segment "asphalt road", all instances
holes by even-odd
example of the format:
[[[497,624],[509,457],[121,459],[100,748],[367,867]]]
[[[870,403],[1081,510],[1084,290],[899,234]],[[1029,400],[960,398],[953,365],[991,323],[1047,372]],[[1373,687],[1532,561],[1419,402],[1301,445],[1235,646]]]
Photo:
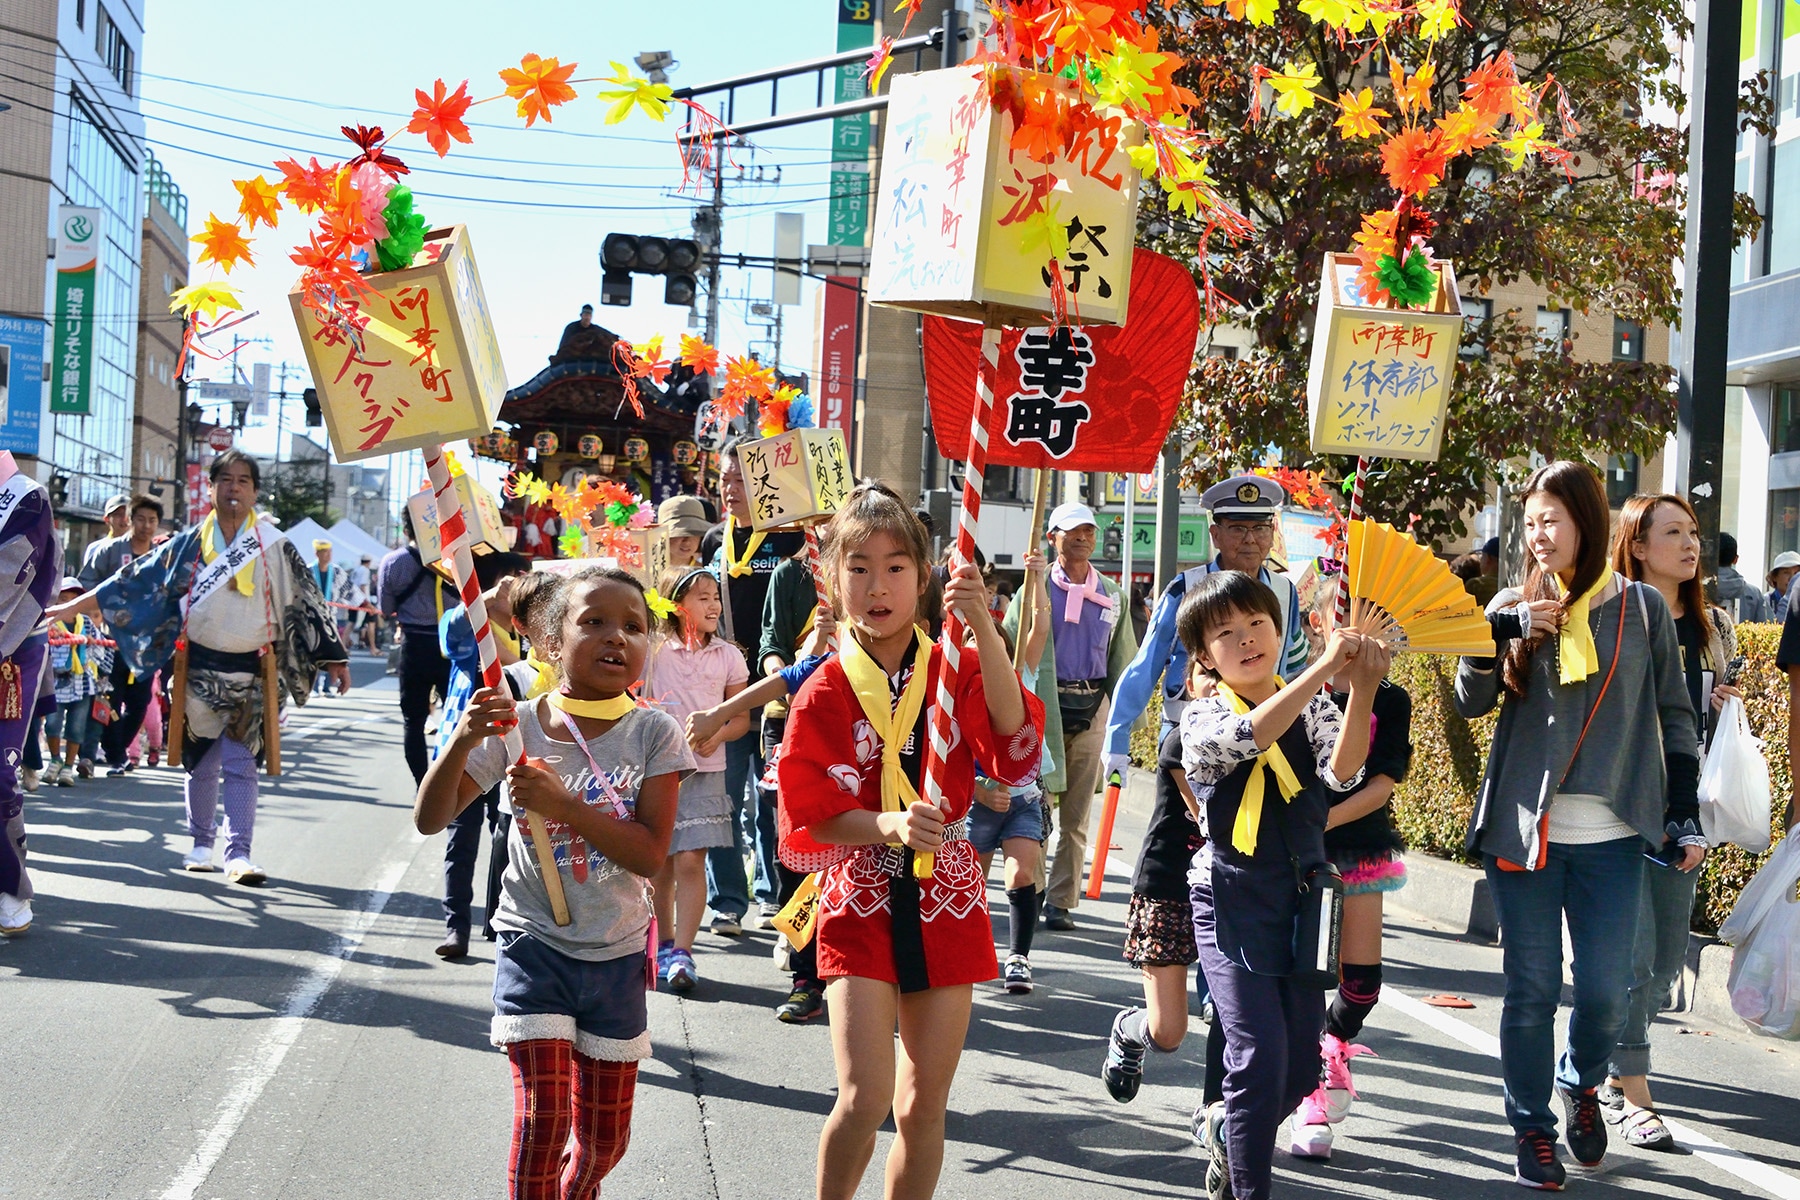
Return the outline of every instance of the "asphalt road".
[[[186,839],[177,775],[167,768],[36,793],[26,807],[38,918],[28,936],[0,944],[0,1198],[486,1198],[501,1195],[511,1099],[505,1062],[486,1042],[493,955],[487,942],[460,964],[435,959],[442,841],[413,834],[394,689],[374,660],[358,660],[353,696],[317,701],[293,717],[284,747],[287,774],[265,783],[254,854],[271,879],[257,890],[178,870]],[[1036,993],[1020,999],[983,987],[953,1098],[942,1198],[1202,1196],[1203,1162],[1186,1134],[1204,1057],[1198,1024],[1181,1052],[1158,1059],[1133,1105],[1113,1103],[1096,1078],[1107,1026],[1139,986],[1119,957],[1127,873],[1140,830],[1122,821],[1104,899],[1079,910],[1079,932],[1038,936]],[[689,999],[652,998],[655,1057],[643,1066],[631,1151],[605,1187],[607,1197],[796,1198],[810,1196],[814,1147],[834,1083],[827,1027],[783,1027],[770,1014],[786,990],[769,959],[769,934],[728,941],[703,932],[696,952],[703,983]],[[1498,950],[1409,919],[1390,922],[1388,989],[1363,1038],[1381,1057],[1357,1062],[1361,1094],[1328,1165],[1277,1158],[1277,1197],[1516,1197],[1494,1053],[1500,986]],[[1654,1028],[1658,1099],[1698,1154],[1613,1153],[1600,1173],[1572,1174],[1571,1190],[1591,1196],[1800,1198],[1800,1057],[1795,1047],[1668,1016]],[[1475,1002],[1472,1011],[1430,1009],[1418,998],[1449,991]],[[878,1197],[886,1133],[862,1195]]]

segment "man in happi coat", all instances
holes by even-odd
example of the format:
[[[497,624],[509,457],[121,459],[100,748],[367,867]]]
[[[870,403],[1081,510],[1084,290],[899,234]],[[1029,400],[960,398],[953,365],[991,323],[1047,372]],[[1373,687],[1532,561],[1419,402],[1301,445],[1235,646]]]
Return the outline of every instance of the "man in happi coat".
[[[17,470],[10,453],[0,452],[0,934],[9,937],[24,933],[32,923],[32,889],[25,865],[25,832],[19,775],[23,748],[42,686],[48,682],[46,634],[34,633],[60,577],[60,549],[55,541],[50,498],[42,486]]]
[[[169,663],[179,639],[185,639],[187,654],[184,717],[181,757],[187,772],[185,801],[194,845],[182,862],[188,871],[214,871],[215,817],[223,791],[226,874],[232,882],[259,885],[266,877],[250,858],[258,790],[257,765],[265,743],[262,654],[274,653],[277,692],[297,706],[305,704],[318,670],[327,670],[341,693],[349,689],[348,661],[325,598],[296,548],[255,509],[261,476],[256,461],[234,449],[216,457],[209,468],[213,509],[198,526],[184,531],[51,615],[62,618],[77,611],[105,619],[130,669],[149,676]]]

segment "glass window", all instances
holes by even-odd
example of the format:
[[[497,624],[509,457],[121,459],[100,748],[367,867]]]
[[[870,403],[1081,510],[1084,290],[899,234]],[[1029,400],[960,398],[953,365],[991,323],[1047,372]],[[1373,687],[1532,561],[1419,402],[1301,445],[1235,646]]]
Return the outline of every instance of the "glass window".
[[[1769,514],[1768,537],[1766,554],[1770,560],[1784,551],[1800,551],[1800,489],[1775,490],[1769,493]]]
[[[1771,453],[1787,453],[1800,451],[1800,386],[1779,386],[1775,388],[1771,409]]]
[[[1464,314],[1465,334],[1479,340],[1482,329],[1493,318],[1493,303],[1492,299],[1463,297],[1461,302]],[[1484,341],[1476,340],[1460,348],[1459,353],[1464,358],[1480,358],[1486,355],[1486,345]]]
[[[1764,233],[1767,249],[1767,272],[1774,275],[1800,266],[1800,202],[1795,201],[1800,195],[1800,139],[1790,139],[1771,146],[1769,205]]]
[[[1539,305],[1536,316],[1536,326],[1539,340],[1549,352],[1561,352],[1569,336],[1571,313],[1569,309],[1549,309]]]
[[[1640,461],[1635,454],[1608,456],[1605,475],[1607,499],[1610,507],[1619,508],[1638,491]]]
[[[1644,327],[1636,323],[1615,316],[1614,323],[1614,336],[1613,357],[1614,361],[1625,361],[1642,362],[1644,358]]]
[[[135,392],[141,232],[140,186],[136,170],[107,137],[89,107],[72,92],[65,187],[70,203],[101,208],[105,241],[101,249],[95,309],[94,365],[88,416],[54,415],[50,460],[70,476],[69,505],[98,512],[108,495],[129,488],[131,434]]]

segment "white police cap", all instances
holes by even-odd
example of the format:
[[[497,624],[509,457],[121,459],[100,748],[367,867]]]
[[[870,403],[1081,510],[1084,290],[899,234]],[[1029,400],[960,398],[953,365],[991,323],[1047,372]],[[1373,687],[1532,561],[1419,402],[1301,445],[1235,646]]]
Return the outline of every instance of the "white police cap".
[[[1202,494],[1201,503],[1217,518],[1238,518],[1271,517],[1287,502],[1287,494],[1281,486],[1266,477],[1253,474],[1242,474],[1227,479],[1210,487]]]

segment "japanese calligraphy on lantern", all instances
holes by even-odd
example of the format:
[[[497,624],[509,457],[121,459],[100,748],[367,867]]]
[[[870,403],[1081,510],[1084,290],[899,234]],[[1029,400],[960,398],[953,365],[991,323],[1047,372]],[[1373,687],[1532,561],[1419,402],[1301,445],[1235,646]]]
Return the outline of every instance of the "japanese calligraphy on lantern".
[[[499,502],[492,492],[467,474],[452,476],[453,489],[461,507],[470,545],[478,549],[509,550],[511,546],[510,532],[502,519]],[[439,516],[433,492],[426,490],[410,496],[407,503],[422,561],[429,564],[448,557],[454,548],[443,544],[439,528]]]
[[[327,324],[305,306],[298,284],[289,295],[320,401],[336,460],[348,462],[465,437],[479,437],[489,432],[506,389],[504,370],[465,227],[455,226],[430,232],[412,267],[366,276],[370,290],[337,321]]]
[[[954,317],[998,319],[1009,325],[1032,325],[1058,314],[1057,292],[1070,322],[1087,325],[1121,324],[1126,319],[1139,177],[1126,153],[1143,139],[1141,127],[1117,116],[1082,134],[1066,152],[1045,165],[1012,146],[1013,117],[988,101],[989,73],[1005,67],[966,67],[898,76],[891,85],[869,286],[870,302]],[[1053,255],[1044,226],[1052,220],[1066,246]],[[1072,81],[1052,81],[1045,85],[1075,89]]]
[[[1423,460],[1438,458],[1462,326],[1462,315],[1452,267],[1448,262],[1435,263],[1441,277],[1437,297],[1429,310],[1391,309],[1364,305],[1355,287],[1357,260],[1349,254],[1328,255],[1322,282],[1308,383],[1311,446],[1314,452]]]
[[[853,482],[846,447],[841,430],[804,428],[738,446],[737,454],[750,495],[753,527],[757,531],[823,521],[833,515],[847,499]]]

